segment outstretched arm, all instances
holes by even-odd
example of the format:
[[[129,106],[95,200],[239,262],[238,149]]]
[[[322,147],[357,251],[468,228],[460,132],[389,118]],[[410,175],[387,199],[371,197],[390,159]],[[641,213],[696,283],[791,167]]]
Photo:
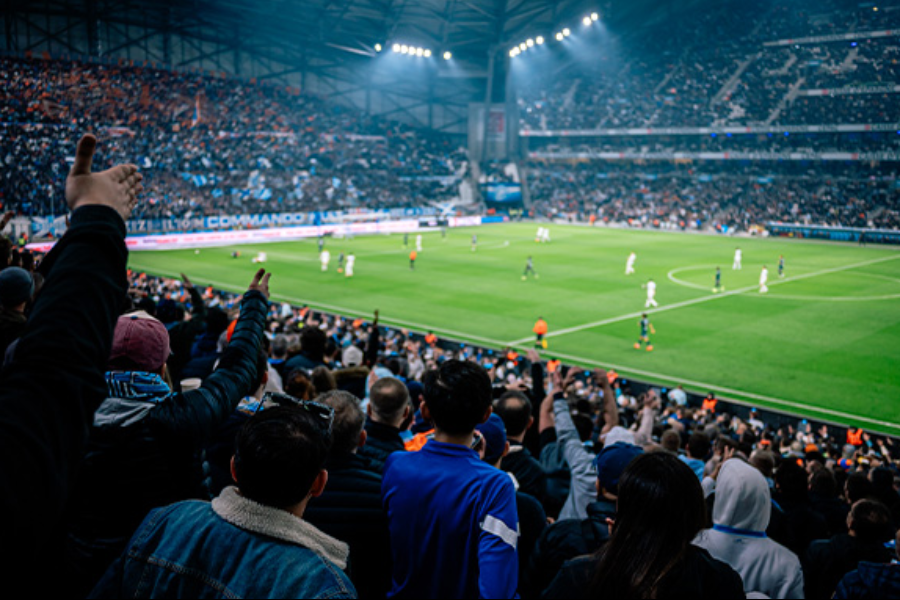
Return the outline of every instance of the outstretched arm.
[[[76,159],[66,183],[66,200],[72,212],[70,228],[40,265],[46,280],[10,366],[0,374],[0,507],[7,517],[0,525],[0,572],[13,574],[37,560],[65,510],[74,475],[81,460],[94,412],[107,394],[103,374],[111,350],[114,327],[127,293],[126,268],[125,223],[142,190],[141,177],[133,165],[118,166],[99,173],[90,172],[96,139],[85,135],[78,144]]]

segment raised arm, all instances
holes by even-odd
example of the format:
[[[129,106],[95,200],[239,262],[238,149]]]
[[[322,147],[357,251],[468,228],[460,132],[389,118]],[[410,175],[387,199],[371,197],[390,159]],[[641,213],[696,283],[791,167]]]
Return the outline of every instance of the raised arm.
[[[40,269],[46,280],[15,353],[12,365],[0,374],[0,507],[8,517],[0,525],[0,572],[16,576],[27,571],[44,551],[65,510],[74,477],[83,454],[94,411],[107,395],[103,373],[111,351],[114,327],[127,294],[125,224],[143,188],[135,165],[123,165],[95,174],[90,170],[97,139],[85,135],[78,144],[75,161],[66,182],[66,200],[72,212],[69,229],[43,261]]]
[[[607,372],[601,368],[596,368],[593,372],[593,378],[602,390],[602,408],[601,413],[604,419],[604,424],[601,430],[601,435],[605,434],[614,427],[619,424],[619,414],[614,391],[610,385]]]

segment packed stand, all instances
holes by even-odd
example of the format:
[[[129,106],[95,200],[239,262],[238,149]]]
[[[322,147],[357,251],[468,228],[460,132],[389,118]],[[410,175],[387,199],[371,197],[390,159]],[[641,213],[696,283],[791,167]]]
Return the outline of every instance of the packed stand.
[[[513,60],[527,61],[534,69],[522,70],[516,80],[521,127],[527,130],[577,130],[783,124],[806,125],[856,123],[897,123],[900,118],[892,108],[897,105],[898,55],[896,35],[881,36],[879,32],[896,30],[900,15],[900,7],[893,3],[870,5],[810,1],[788,6],[778,3],[707,3],[687,11],[677,11],[639,30],[612,33],[620,38],[619,45],[610,40],[610,34],[594,39],[590,31],[579,31],[583,44],[594,45],[600,58],[584,64],[575,57],[560,67],[558,56],[527,55]],[[803,93],[811,90],[864,89],[883,85],[890,89],[871,93],[835,95],[822,102]],[[801,41],[806,37],[859,33],[859,38]]]
[[[24,58],[0,58],[0,128],[0,158],[7,167],[0,170],[0,203],[25,215],[60,215],[66,211],[62,190],[66,152],[77,140],[77,131],[94,131],[104,143],[96,164],[109,166],[126,160],[135,161],[146,175],[148,199],[136,209],[135,218],[170,218],[227,214],[413,206],[452,197],[468,162],[464,151],[448,137],[369,116],[293,89],[227,78],[127,65]]]

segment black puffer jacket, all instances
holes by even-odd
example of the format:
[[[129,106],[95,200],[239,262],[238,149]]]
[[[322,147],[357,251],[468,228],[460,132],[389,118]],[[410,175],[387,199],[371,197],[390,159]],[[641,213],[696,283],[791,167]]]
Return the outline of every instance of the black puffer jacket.
[[[325,462],[329,477],[323,495],[310,500],[303,518],[327,534],[347,543],[350,548],[349,575],[361,598],[384,598],[391,585],[392,565],[387,517],[383,509],[381,492],[382,476],[374,470],[374,466],[369,459],[352,453],[335,453]]]
[[[199,454],[201,446],[233,412],[242,397],[249,394],[256,377],[256,362],[263,334],[268,303],[262,292],[250,291],[244,295],[240,318],[218,368],[198,389],[183,393],[172,393],[153,373],[106,374],[111,396],[97,410],[73,499],[68,558],[73,593],[87,593],[109,564],[120,554],[131,535],[151,509],[192,498],[206,498],[203,488]]]

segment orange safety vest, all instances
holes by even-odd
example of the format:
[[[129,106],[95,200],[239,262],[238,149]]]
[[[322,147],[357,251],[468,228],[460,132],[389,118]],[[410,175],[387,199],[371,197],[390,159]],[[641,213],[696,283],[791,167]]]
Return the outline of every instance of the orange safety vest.
[[[707,410],[713,413],[715,413],[717,402],[718,400],[714,398],[704,398],[702,405],[702,409]]]
[[[427,344],[432,345],[432,346],[436,344],[438,340],[436,335],[432,333],[430,333],[424,337]]]
[[[547,362],[547,369],[548,373],[553,373],[560,367],[561,361],[554,359]]]
[[[542,335],[547,333],[548,329],[547,323],[544,320],[540,319],[534,324],[533,333]]]
[[[861,446],[863,442],[862,440],[863,430],[859,429],[854,430],[852,429],[848,429],[847,436],[847,443],[856,446]]]
[[[411,261],[413,261],[415,260],[417,256],[417,252],[414,250],[410,253],[410,255],[409,257]]]

